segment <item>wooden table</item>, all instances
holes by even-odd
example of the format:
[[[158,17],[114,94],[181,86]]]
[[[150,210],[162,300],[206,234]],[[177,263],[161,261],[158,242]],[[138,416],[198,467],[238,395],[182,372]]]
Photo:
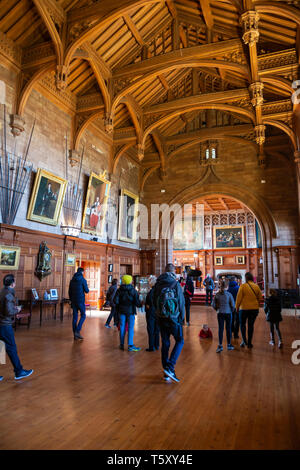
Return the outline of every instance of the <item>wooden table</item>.
[[[40,327],[42,323],[43,310],[43,306],[54,305],[54,317],[56,320],[56,307],[59,301],[58,299],[56,300],[48,300],[40,299],[36,301],[37,305],[38,303],[40,307]]]

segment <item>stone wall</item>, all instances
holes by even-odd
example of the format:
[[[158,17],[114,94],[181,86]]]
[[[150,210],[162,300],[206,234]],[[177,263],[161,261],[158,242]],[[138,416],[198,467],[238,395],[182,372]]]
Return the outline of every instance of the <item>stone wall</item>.
[[[9,125],[7,136],[7,146],[10,151],[20,154],[24,153],[33,123],[35,122],[34,132],[28,156],[28,160],[33,163],[34,171],[28,184],[15,220],[15,225],[41,231],[48,231],[52,233],[61,234],[60,223],[56,226],[47,225],[27,220],[26,217],[35,175],[37,169],[41,168],[66,179],[66,142],[69,150],[72,121],[72,117],[50,101],[38,91],[33,90],[30,95],[24,111],[25,130],[21,135],[15,138],[11,135]],[[138,248],[138,243],[133,244],[119,241],[117,237],[117,222],[119,190],[124,188],[138,195],[138,167],[123,156],[118,163],[115,174],[111,176],[111,187],[109,199],[113,211],[108,213],[107,223],[111,231],[110,236],[104,232],[103,236],[99,241],[111,243],[126,247]],[[99,174],[109,170],[110,138],[100,131],[96,131],[92,124],[83,134],[79,146],[80,153],[84,146],[84,156],[79,186],[84,189],[84,204],[89,175],[93,172]],[[5,102],[7,109],[7,119],[9,119],[8,115],[14,112],[16,92],[16,74],[0,65],[0,82],[5,82]],[[72,167],[68,162],[68,180],[77,182],[79,167]],[[89,240],[92,235],[81,233],[80,238]],[[3,106],[1,106],[0,122],[3,123]]]

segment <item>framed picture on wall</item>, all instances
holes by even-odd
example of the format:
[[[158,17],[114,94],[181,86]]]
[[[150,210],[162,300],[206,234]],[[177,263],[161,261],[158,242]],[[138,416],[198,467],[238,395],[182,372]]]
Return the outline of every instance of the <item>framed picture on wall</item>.
[[[112,281],[112,275],[109,275],[108,278],[108,283],[111,283]]]
[[[0,248],[0,269],[3,270],[17,270],[19,267],[20,253],[21,249],[20,247],[12,246],[1,245]]]
[[[27,215],[27,219],[37,222],[52,225],[56,225],[58,224],[66,189],[67,181],[49,172],[39,168],[36,175]]]
[[[215,265],[223,265],[223,257],[221,256],[215,256]]]
[[[65,265],[67,266],[71,266],[72,267],[76,265],[76,255],[74,254],[66,253],[65,261]]]
[[[239,256],[241,255],[237,256],[236,257],[236,264],[245,264],[245,256]]]
[[[213,226],[214,234],[213,232],[214,249],[233,249],[244,248],[244,226]]]
[[[137,221],[138,207],[139,197],[129,191],[122,188],[119,201],[119,217],[118,238],[119,240],[131,243],[135,243],[136,239]]]
[[[109,264],[108,267],[108,272],[113,272],[113,264]]]
[[[82,232],[88,233],[102,237],[107,207],[107,202],[109,194],[111,182],[105,179],[104,175],[98,175],[94,173],[91,173],[89,180],[85,203],[82,222]]]

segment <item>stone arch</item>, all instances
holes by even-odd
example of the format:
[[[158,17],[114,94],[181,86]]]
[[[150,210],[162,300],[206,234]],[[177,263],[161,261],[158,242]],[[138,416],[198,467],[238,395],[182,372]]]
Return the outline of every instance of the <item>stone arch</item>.
[[[202,178],[193,185],[181,191],[167,203],[168,207],[176,207],[176,205],[182,206],[189,203],[197,198],[213,195],[221,195],[230,197],[241,202],[253,213],[257,220],[261,229],[263,244],[262,248],[264,263],[264,269],[265,291],[271,284],[274,285],[274,264],[273,241],[278,235],[278,230],[274,219],[270,210],[263,200],[244,187],[239,185],[214,181],[205,183],[205,178]],[[173,228],[172,223],[175,214],[171,218],[171,232]],[[172,239],[172,232],[169,238]]]

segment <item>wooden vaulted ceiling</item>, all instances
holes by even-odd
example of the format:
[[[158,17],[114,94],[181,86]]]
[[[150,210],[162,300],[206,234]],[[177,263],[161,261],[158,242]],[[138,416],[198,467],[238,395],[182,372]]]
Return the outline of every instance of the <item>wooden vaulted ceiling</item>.
[[[108,132],[115,148],[110,167],[113,172],[121,155],[125,154],[139,164],[141,169],[141,189],[152,171],[160,170],[160,177],[164,178],[173,156],[206,139],[232,136],[257,145],[258,153],[279,151],[296,145],[292,127],[292,82],[299,78],[300,2],[260,0],[0,0],[0,37],[17,48],[20,58],[17,67],[21,78],[20,95],[16,109],[16,114],[22,114],[31,89],[47,82],[48,92],[59,75],[53,97],[69,107],[74,119],[73,147],[78,148],[85,128],[91,123]],[[259,15],[259,39],[251,53],[242,38],[244,31],[240,16],[247,11],[257,11]],[[251,101],[250,85],[258,82],[263,84],[263,104],[255,107]],[[255,139],[255,127],[267,125],[264,146]]]

